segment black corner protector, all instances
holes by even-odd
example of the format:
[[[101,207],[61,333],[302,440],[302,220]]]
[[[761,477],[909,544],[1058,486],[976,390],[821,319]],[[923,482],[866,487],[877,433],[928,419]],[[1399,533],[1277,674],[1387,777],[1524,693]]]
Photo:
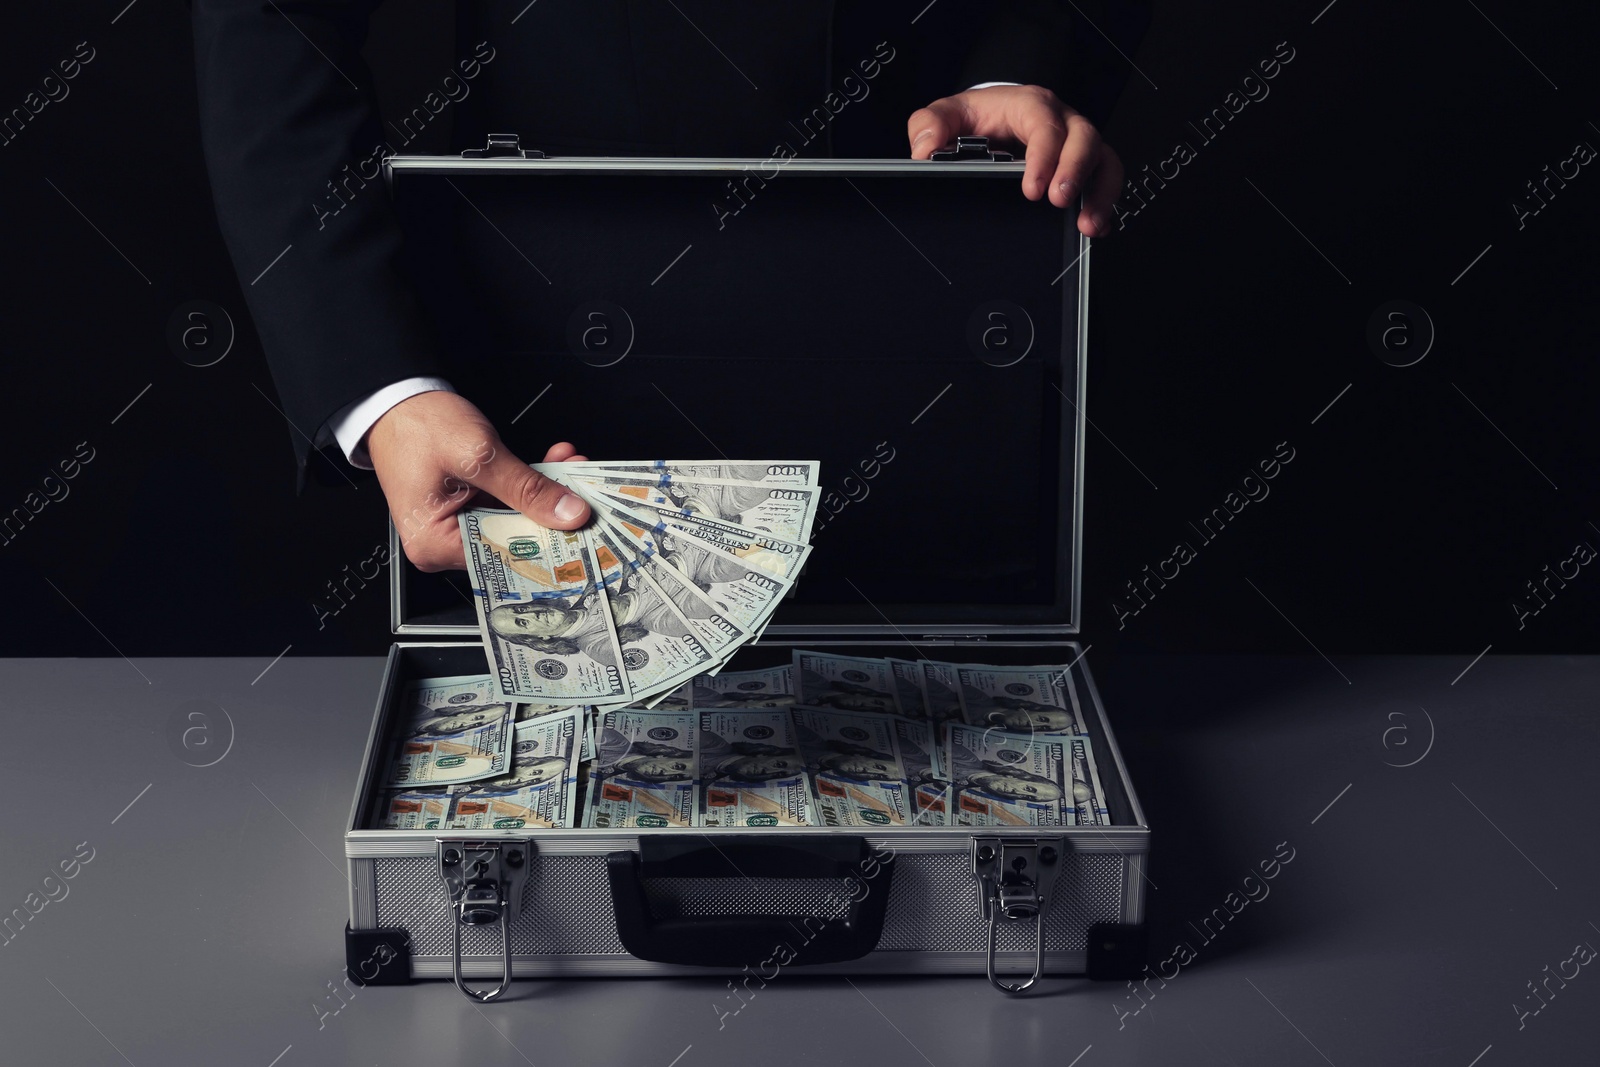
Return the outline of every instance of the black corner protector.
[[[362,985],[397,985],[411,983],[411,944],[409,934],[403,928],[382,928],[354,930],[346,923],[345,935],[346,972],[351,979]]]
[[[1147,924],[1096,923],[1090,926],[1086,934],[1087,946],[1086,977],[1096,980],[1126,980],[1139,977],[1148,960],[1149,931]]]

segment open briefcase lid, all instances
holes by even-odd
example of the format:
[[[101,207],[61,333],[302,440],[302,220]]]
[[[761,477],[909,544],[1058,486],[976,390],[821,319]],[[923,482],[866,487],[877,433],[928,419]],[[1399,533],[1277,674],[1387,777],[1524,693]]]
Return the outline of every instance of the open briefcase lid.
[[[570,440],[594,460],[820,460],[822,496],[809,562],[768,631],[772,635],[874,634],[914,641],[928,635],[1062,634],[1078,632],[1089,241],[1075,230],[1076,212],[1025,200],[1019,188],[1023,164],[977,157],[952,160],[525,158],[515,149],[498,157],[392,156],[385,171],[407,232],[407,263],[449,357],[451,383],[483,409],[518,456],[533,462],[555,441]],[[469,585],[463,572],[423,575],[396,550],[391,567],[391,622],[396,634],[476,635]]]

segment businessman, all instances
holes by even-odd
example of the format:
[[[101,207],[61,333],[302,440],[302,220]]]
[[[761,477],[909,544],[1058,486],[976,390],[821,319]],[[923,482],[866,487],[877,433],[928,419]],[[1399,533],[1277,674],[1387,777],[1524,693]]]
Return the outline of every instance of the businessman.
[[[473,91],[451,110],[455,146],[481,145],[491,130],[512,129],[553,155],[767,156],[787,117],[807,112],[834,83],[834,60],[866,53],[859,44],[893,34],[912,54],[879,89],[870,116],[900,103],[899,115],[852,135],[844,125],[815,146],[823,153],[928,156],[960,135],[978,135],[1022,148],[1026,164],[1020,194],[1061,208],[1081,200],[1078,228],[1091,237],[1109,234],[1123,166],[1097,132],[1127,77],[1126,60],[1149,20],[1147,3],[1112,0],[912,3],[899,0],[752,2],[743,0],[456,1],[457,41],[486,44],[462,64]],[[310,451],[335,444],[351,464],[375,470],[409,559],[425,572],[465,566],[455,514],[468,505],[498,501],[551,528],[572,529],[589,520],[588,506],[511,452],[480,408],[451,388],[441,346],[400,266],[401,229],[381,189],[339,201],[337,227],[311,205],[334,177],[387,141],[361,50],[377,0],[191,0],[202,139],[218,217],[290,424],[302,489]],[[920,73],[945,72],[936,98],[914,99]],[[584,458],[570,442],[557,442],[538,458],[550,463]],[[908,113],[897,149],[881,137],[899,122]]]

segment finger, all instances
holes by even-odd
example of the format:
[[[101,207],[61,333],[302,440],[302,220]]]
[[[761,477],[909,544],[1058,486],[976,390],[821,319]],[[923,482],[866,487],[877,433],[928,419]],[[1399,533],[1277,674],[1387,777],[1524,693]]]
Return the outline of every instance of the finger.
[[[1066,119],[1067,135],[1056,160],[1049,190],[1051,202],[1058,207],[1065,207],[1083,195],[1090,185],[1100,161],[1104,146],[1099,134],[1092,124],[1075,112],[1070,112]]]
[[[966,112],[960,101],[953,97],[938,99],[928,106],[915,111],[908,120],[907,132],[911,147],[911,159],[928,159],[933,151],[952,142],[956,135],[969,132]]]
[[[421,571],[431,573],[452,569],[465,569],[466,565],[463,548],[456,523],[432,523],[399,532],[402,548],[407,558]]]
[[[588,457],[580,454],[575,454],[565,458],[564,462],[569,462],[584,463],[589,462]]]
[[[1078,222],[1080,232],[1091,237],[1109,236],[1113,229],[1114,215],[1113,206],[1123,187],[1124,169],[1117,153],[1108,146],[1102,146],[1099,164],[1084,194],[1084,203]]]
[[[501,444],[488,462],[481,465],[471,484],[491,494],[541,525],[555,529],[575,529],[588,520],[590,513],[587,503],[563,486],[539,473],[520,460]]]
[[[504,505],[452,475],[447,475],[438,488],[421,499],[413,500],[411,508],[396,503],[397,497],[391,496],[391,516],[405,556],[420,570],[427,572],[465,568],[465,563],[456,515],[467,506],[504,507]]]
[[[571,443],[562,441],[552,445],[547,451],[544,458],[544,462],[559,462],[571,459],[577,450]]]
[[[1068,133],[1062,107],[1052,94],[1024,97],[1012,121],[1013,131],[1017,139],[1025,144],[1025,166],[1022,182],[1023,193],[1029,200],[1038,201],[1049,191],[1052,176],[1057,169]]]

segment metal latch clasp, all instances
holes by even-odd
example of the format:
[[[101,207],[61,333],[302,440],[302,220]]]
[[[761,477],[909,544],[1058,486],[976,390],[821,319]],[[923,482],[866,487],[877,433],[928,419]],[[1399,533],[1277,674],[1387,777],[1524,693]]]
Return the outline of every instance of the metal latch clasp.
[[[520,136],[515,133],[488,133],[485,148],[479,149],[465,149],[460,152],[462,158],[496,158],[507,157],[541,159],[546,157],[543,151],[536,149],[523,149],[520,145]]]
[[[438,838],[436,842],[439,871],[446,893],[454,936],[453,978],[460,991],[478,1002],[487,1002],[501,996],[510,985],[512,968],[508,926],[520,915],[520,903],[533,848],[530,839],[508,839],[481,841]],[[500,927],[502,973],[498,985],[482,992],[467,987],[462,974],[461,927],[495,925]]]
[[[935,150],[930,156],[931,161],[967,161],[971,160],[1001,162],[1013,161],[1012,152],[998,149],[990,149],[988,137],[958,135],[954,145]]]
[[[1043,961],[1044,922],[1064,850],[1063,838],[1025,838],[977,837],[973,839],[972,870],[977,883],[980,915],[988,923],[987,972],[989,980],[997,989],[1009,994],[1018,994],[1033,986],[1041,976]],[[996,975],[996,930],[1001,921],[1030,921],[1034,923],[1035,960],[1032,974],[1025,981],[1008,984]]]

